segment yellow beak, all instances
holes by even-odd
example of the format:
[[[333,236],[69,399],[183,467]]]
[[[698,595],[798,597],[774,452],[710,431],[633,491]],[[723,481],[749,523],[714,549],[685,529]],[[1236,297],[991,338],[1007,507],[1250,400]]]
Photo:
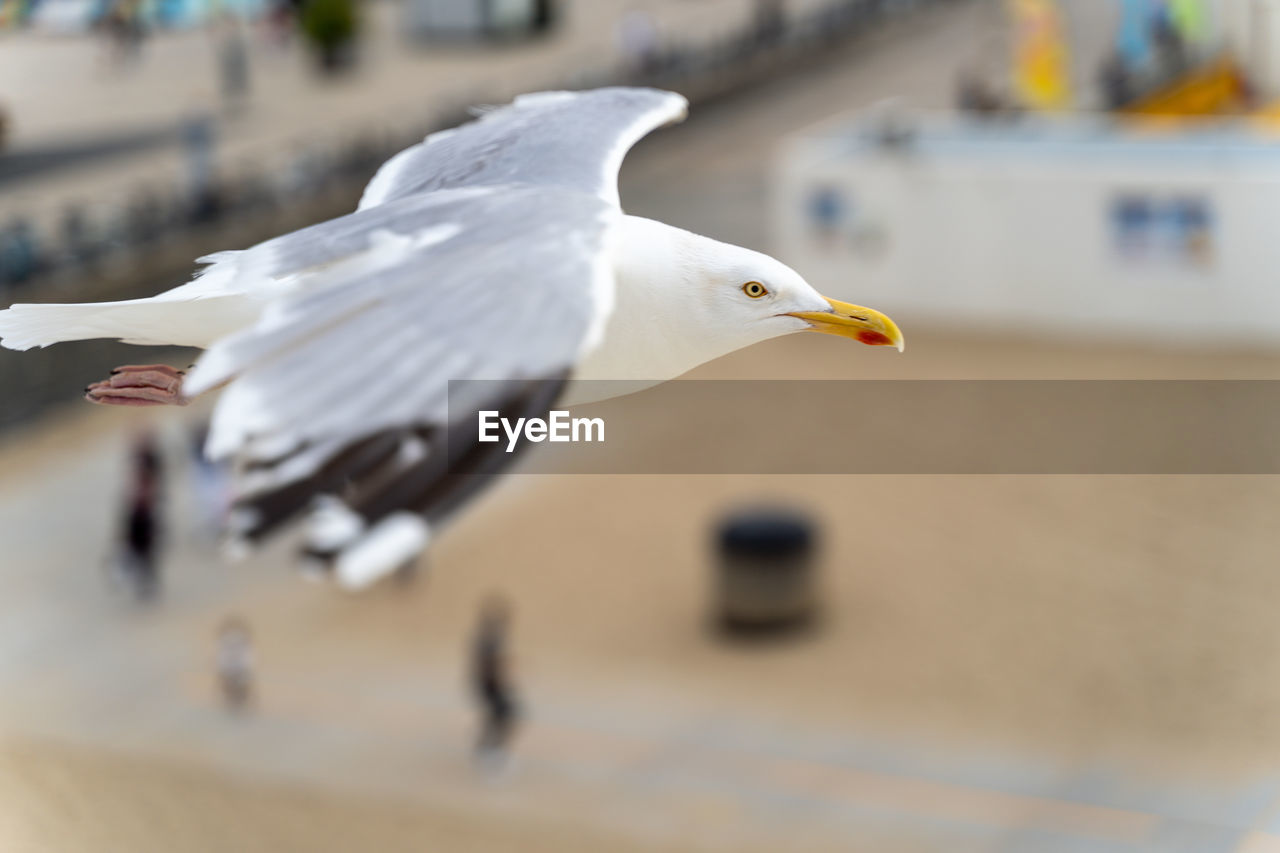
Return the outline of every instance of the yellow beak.
[[[894,322],[887,316],[875,310],[827,298],[827,302],[831,305],[831,312],[793,312],[788,315],[809,321],[811,331],[855,339],[864,344],[874,346],[895,346],[900,353],[905,347],[904,337]]]

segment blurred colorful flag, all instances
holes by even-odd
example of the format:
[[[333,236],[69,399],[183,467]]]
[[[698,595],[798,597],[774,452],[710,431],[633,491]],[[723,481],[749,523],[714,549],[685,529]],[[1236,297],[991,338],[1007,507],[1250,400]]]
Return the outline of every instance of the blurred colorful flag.
[[[1019,96],[1029,109],[1056,110],[1068,108],[1072,100],[1069,50],[1058,9],[1053,0],[1007,0],[1014,27],[1014,83]]]
[[[1175,29],[1186,43],[1193,44],[1203,41],[1207,34],[1208,25],[1206,11],[1203,0],[1166,0],[1167,4],[1169,17]]]
[[[1120,0],[1120,20],[1116,37],[1116,48],[1129,68],[1142,68],[1151,57],[1152,49],[1153,16],[1159,11],[1156,0]]]

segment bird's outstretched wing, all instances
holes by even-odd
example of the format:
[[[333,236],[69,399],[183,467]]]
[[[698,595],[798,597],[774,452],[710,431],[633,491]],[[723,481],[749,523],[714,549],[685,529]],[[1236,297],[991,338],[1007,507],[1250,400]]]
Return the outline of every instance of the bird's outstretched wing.
[[[545,92],[517,97],[512,104],[486,112],[475,122],[433,134],[385,163],[366,188],[358,206],[362,210],[409,196],[444,189],[525,183],[574,190],[599,197],[618,206],[617,175],[626,152],[651,130],[684,119],[688,104],[683,96],[662,90],[618,87],[579,92]]]
[[[355,585],[415,555],[428,537],[427,523],[456,504],[511,457],[501,445],[478,443],[474,413],[480,408],[507,409],[515,417],[544,414],[574,363],[600,338],[612,306],[614,284],[607,246],[611,224],[621,215],[615,178],[627,150],[651,129],[684,118],[685,98],[657,90],[616,88],[527,95],[464,126],[432,136],[388,161],[369,184],[356,212],[240,251],[219,254],[195,281],[156,297],[108,304],[17,306],[0,313],[0,343],[16,349],[90,337],[115,337],[138,343],[181,343],[208,347],[182,389],[189,396],[229,382],[215,411],[208,447],[211,455],[235,459],[241,480],[235,525],[245,537],[259,537],[302,512],[313,513],[309,550],[334,562],[340,578]],[[451,380],[493,380],[463,404],[449,396]]]
[[[215,410],[207,451],[215,457],[233,457],[242,475],[240,512],[233,516],[241,534],[258,537],[327,495],[311,538],[312,552],[336,559],[340,577],[354,584],[414,555],[427,531],[401,509],[432,518],[452,506],[483,475],[511,457],[501,445],[477,442],[476,410],[506,406],[521,416],[544,415],[570,366],[601,335],[613,298],[612,266],[607,259],[606,236],[619,211],[596,196],[544,187],[495,186],[435,192],[396,201],[272,240],[269,254],[238,259],[264,276],[297,275],[290,289],[270,302],[254,326],[213,343],[184,384],[190,395],[230,382]],[[492,380],[453,395],[452,380]]]

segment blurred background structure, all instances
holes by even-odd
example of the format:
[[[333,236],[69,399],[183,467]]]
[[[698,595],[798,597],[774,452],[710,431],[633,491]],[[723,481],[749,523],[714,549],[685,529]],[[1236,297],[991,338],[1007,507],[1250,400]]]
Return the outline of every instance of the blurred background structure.
[[[74,398],[86,382],[129,357],[117,344],[90,342],[0,358],[0,850],[10,851],[481,850],[1268,851],[1280,849],[1280,536],[1273,521],[1280,488],[1274,476],[515,476],[447,531],[418,571],[357,598],[304,581],[288,568],[286,542],[234,563],[219,557],[215,529],[226,504],[225,478],[196,455],[208,404],[156,413],[91,409]],[[0,8],[0,301],[92,300],[151,294],[186,279],[195,259],[350,210],[378,163],[428,132],[523,91],[637,81],[678,89],[695,102],[688,122],[644,140],[623,167],[625,209],[779,255],[823,289],[891,312],[911,342],[903,357],[803,335],[769,342],[699,369],[699,379],[1280,379],[1270,226],[1277,192],[1272,103],[1280,94],[1280,12],[1271,3],[1180,0],[494,0],[304,0],[300,3],[5,1]],[[744,640],[714,629],[728,607],[760,604],[757,566],[725,561],[717,525],[744,506],[798,513],[804,575],[768,574],[811,618],[799,630]],[[475,765],[474,640],[485,601],[506,602],[500,659],[518,710],[502,764]],[[877,453],[844,441],[861,398],[814,410],[834,453]],[[663,412],[658,437],[691,453],[717,439]]]

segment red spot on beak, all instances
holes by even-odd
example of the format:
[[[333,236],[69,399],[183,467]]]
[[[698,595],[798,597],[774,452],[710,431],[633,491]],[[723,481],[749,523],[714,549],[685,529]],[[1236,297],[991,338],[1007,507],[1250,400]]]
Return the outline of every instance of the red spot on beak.
[[[892,340],[887,336],[879,332],[871,330],[864,330],[857,333],[857,338],[860,342],[870,346],[883,346],[892,345]]]

